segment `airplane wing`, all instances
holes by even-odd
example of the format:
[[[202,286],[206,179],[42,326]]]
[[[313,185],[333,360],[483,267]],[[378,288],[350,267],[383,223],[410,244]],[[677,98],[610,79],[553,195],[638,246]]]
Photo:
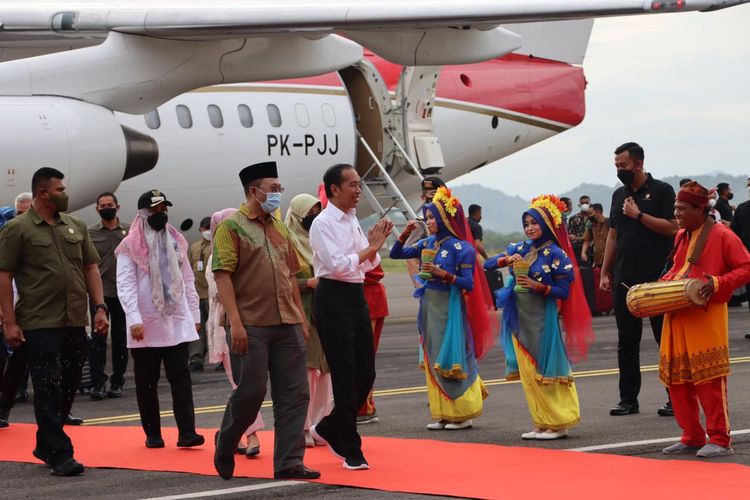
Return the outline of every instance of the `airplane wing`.
[[[533,30],[525,29],[526,23],[575,20],[614,16],[716,10],[750,2],[750,0],[313,0],[226,0],[185,2],[176,0],[128,1],[54,1],[29,0],[0,2],[0,95],[64,95],[125,112],[140,113],[180,93],[203,85],[309,76],[334,71],[355,63],[362,57],[363,46],[392,62],[407,66],[434,66],[471,63],[499,57],[522,48]]]
[[[190,2],[169,0],[118,2],[94,0],[73,2],[28,0],[21,2],[3,2],[0,8],[0,42],[28,33],[57,33],[63,36],[82,36],[113,31],[157,37],[196,39],[203,37],[232,37],[276,33],[330,33],[346,31],[378,31],[416,29],[464,29],[502,24],[660,13],[717,10],[750,2],[745,0],[474,0],[459,2],[452,0],[293,0],[259,1],[221,0],[214,2]]]

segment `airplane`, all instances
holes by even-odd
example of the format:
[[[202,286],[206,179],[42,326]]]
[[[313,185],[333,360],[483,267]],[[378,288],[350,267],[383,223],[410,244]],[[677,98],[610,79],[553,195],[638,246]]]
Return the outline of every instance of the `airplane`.
[[[11,204],[17,193],[28,190],[32,173],[41,166],[53,166],[65,172],[73,213],[92,223],[97,215],[90,205],[102,191],[117,193],[123,221],[133,218],[137,196],[150,188],[161,188],[172,202],[170,221],[195,239],[200,218],[243,200],[236,173],[246,165],[271,159],[278,162],[287,202],[299,192],[315,193],[326,168],[337,163],[352,163],[367,182],[370,205],[360,204],[360,217],[399,204],[417,206],[421,176],[438,173],[446,182],[572,128],[584,121],[586,84],[582,63],[595,17],[719,10],[750,2],[746,0],[557,0],[455,1],[437,0],[328,0],[259,2],[222,0],[210,3],[165,0],[120,2],[33,0],[0,4],[0,173],[0,204]]]

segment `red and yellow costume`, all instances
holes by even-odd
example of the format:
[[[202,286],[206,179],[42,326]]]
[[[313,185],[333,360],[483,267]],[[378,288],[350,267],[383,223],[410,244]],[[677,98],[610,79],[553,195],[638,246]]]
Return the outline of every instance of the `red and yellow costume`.
[[[698,402],[703,407],[710,443],[726,448],[730,445],[726,383],[730,372],[728,344],[728,317],[727,304],[735,288],[750,282],[750,255],[740,239],[727,227],[721,224],[713,224],[691,231],[682,228],[677,234],[673,266],[662,279],[671,281],[686,278],[698,278],[704,281],[710,276],[715,288],[706,308],[692,307],[665,314],[660,350],[659,377],[669,390],[677,422],[683,430],[682,443],[698,447],[705,445],[706,433],[700,423]],[[696,183],[689,183],[678,194],[677,199],[698,206],[708,206],[707,191]],[[710,231],[704,247],[696,264],[688,262],[702,231]]]

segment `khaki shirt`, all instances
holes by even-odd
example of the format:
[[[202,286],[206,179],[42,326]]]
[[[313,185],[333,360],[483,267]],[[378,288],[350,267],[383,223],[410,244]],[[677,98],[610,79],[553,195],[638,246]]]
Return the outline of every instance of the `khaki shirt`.
[[[300,267],[287,227],[282,221],[270,215],[261,218],[250,212],[244,202],[239,210],[220,223],[215,233],[212,263],[213,272],[226,271],[231,273],[239,313],[244,326],[272,326],[304,323],[305,319],[294,301],[292,282]]]
[[[117,297],[117,275],[115,250],[128,233],[130,224],[122,222],[118,220],[118,224],[116,228],[111,230],[103,226],[101,222],[88,228],[89,235],[101,259],[98,265],[101,276],[103,288],[103,293],[105,297]]]
[[[211,243],[201,237],[201,240],[195,242],[190,246],[188,254],[190,263],[195,277],[195,289],[200,299],[208,299],[208,286],[205,275],[206,268],[208,264],[208,259],[211,254]]]
[[[89,236],[85,223],[80,219],[64,214],[59,214],[54,224],[50,225],[32,209],[17,217],[4,226],[0,234],[0,270],[13,273],[19,297],[15,310],[17,323],[24,330],[86,326],[88,322],[87,289],[83,271],[84,266],[98,263],[99,257]]]

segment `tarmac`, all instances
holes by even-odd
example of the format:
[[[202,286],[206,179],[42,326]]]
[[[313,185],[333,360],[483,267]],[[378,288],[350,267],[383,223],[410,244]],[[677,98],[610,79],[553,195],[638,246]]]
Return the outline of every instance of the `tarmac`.
[[[665,391],[657,377],[658,350],[646,321],[641,345],[643,382],[640,398],[641,414],[619,417],[609,416],[609,408],[618,402],[617,335],[613,316],[594,317],[596,339],[587,361],[574,366],[582,416],[581,424],[572,430],[568,439],[547,442],[521,441],[520,434],[532,428],[520,383],[504,381],[501,351],[496,347],[480,364],[480,374],[487,383],[490,394],[485,403],[484,414],[475,420],[473,429],[450,432],[428,431],[425,426],[430,420],[425,391],[424,373],[418,369],[418,342],[415,321],[418,303],[410,296],[413,289],[405,273],[392,273],[385,277],[391,314],[386,323],[377,357],[376,403],[379,422],[359,427],[362,435],[443,440],[447,441],[578,450],[597,453],[609,453],[656,459],[668,459],[660,450],[677,439],[681,432],[673,418],[657,416],[656,410],[666,401]],[[74,478],[55,478],[41,465],[0,462],[0,497],[4,499],[53,497],[62,498],[132,499],[141,498],[258,498],[282,496],[313,498],[418,498],[422,496],[306,483],[289,483],[252,479],[233,479],[230,483],[219,478],[183,474],[88,468],[83,476]],[[735,455],[711,461],[750,465],[750,390],[750,340],[744,339],[744,333],[750,332],[750,313],[746,305],[730,309],[730,356],[732,360],[732,374],[729,379],[729,407]],[[73,408],[74,414],[95,425],[139,425],[132,375],[128,373],[123,398],[92,402],[86,394],[78,396]],[[230,389],[224,373],[207,366],[205,371],[193,374],[197,426],[203,428],[218,427]],[[34,422],[32,404],[16,405],[11,414],[11,422]],[[162,376],[160,387],[163,411],[171,408],[168,384]],[[272,410],[264,405],[263,413],[268,429],[273,425]],[[162,426],[174,426],[173,417],[163,417]],[[619,491],[629,486],[625,483],[611,486]],[[677,460],[701,461],[695,457],[685,456]],[[272,453],[271,449],[263,448],[260,453]]]

